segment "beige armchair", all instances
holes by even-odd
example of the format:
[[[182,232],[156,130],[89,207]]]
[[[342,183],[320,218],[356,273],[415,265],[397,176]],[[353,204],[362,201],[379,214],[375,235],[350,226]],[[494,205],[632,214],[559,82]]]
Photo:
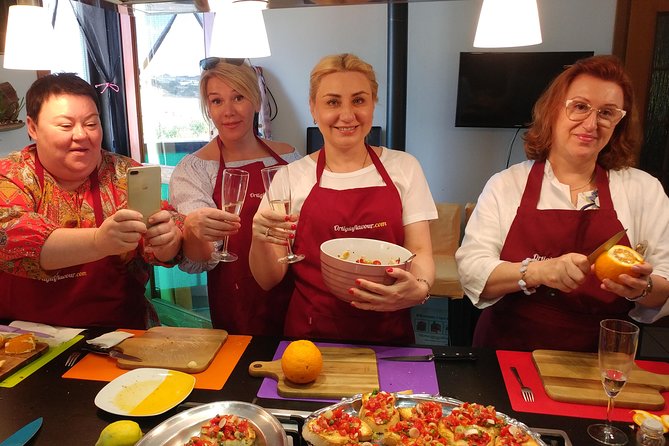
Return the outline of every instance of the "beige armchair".
[[[430,230],[432,242],[433,256],[435,263],[435,281],[430,291],[433,296],[440,296],[461,299],[464,295],[460,282],[455,259],[455,252],[459,246],[461,235],[461,224],[462,206],[455,203],[437,203],[438,219],[430,221]]]

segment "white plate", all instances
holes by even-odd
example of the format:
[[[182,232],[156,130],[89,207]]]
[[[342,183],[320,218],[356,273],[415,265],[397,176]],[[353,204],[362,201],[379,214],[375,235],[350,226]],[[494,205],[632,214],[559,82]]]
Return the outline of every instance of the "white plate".
[[[157,368],[137,368],[118,377],[106,385],[97,395],[95,399],[96,406],[106,411],[117,415],[143,417],[161,414],[181,403],[191,392],[194,387],[196,380],[192,375],[177,371]]]

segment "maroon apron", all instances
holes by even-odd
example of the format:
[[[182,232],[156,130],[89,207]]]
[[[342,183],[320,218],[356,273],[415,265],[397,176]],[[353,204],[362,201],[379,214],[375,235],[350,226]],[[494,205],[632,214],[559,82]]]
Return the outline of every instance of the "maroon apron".
[[[390,312],[367,311],[358,309],[332,295],[323,282],[320,266],[320,245],[325,241],[335,238],[355,237],[376,239],[402,245],[404,241],[401,198],[393,182],[374,151],[366,146],[370,157],[384,181],[385,186],[340,190],[324,189],[320,184],[325,164],[325,151],[321,149],[317,163],[316,182],[302,206],[294,247],[294,251],[306,255],[304,260],[291,265],[295,278],[295,289],[290,303],[286,320],[286,336],[298,338],[318,338],[383,342],[414,343],[414,336],[409,309]],[[338,227],[353,227],[357,225],[374,228],[357,230],[353,232],[337,231]]]
[[[261,175],[261,169],[265,167],[262,161],[242,165],[241,169],[249,172],[249,180],[248,189],[240,215],[241,227],[237,234],[229,237],[228,249],[239,257],[235,262],[219,262],[215,268],[208,272],[208,292],[211,317],[213,327],[224,329],[232,334],[257,335],[282,335],[285,317],[293,287],[291,278],[287,277],[272,290],[266,291],[261,288],[251,274],[248,258],[252,235],[252,221],[264,194],[264,186]],[[212,197],[217,206],[221,209],[222,199],[221,195],[223,171],[226,166],[223,157],[223,142],[217,137],[220,153],[220,162],[214,192]],[[275,153],[262,140],[258,139],[263,148],[281,165],[287,164],[280,156]]]
[[[137,253],[133,252],[122,256],[116,255],[106,257],[97,261],[61,269],[48,281],[21,277],[6,273],[0,273],[0,287],[3,291],[0,300],[0,318],[23,320],[54,325],[81,327],[97,326],[135,328],[140,329],[147,328],[147,318],[150,310],[148,302],[144,296],[148,271],[130,271],[138,266],[136,262],[127,263]],[[89,176],[90,188],[84,200],[93,204],[97,228],[104,220],[97,169]],[[35,169],[42,189],[44,189],[44,169],[35,153]],[[36,212],[41,207],[39,203]]]
[[[543,286],[538,287],[535,293],[528,296],[521,291],[506,295],[495,304],[483,310],[475,330],[473,345],[512,350],[554,349],[576,351],[597,351],[599,327],[599,321],[608,318],[629,319],[627,314],[634,304],[621,297],[600,288],[600,281],[592,274],[588,274],[586,282],[569,294]],[[596,165],[596,182],[600,206],[598,210],[583,210],[537,209],[543,179],[545,162],[535,162],[529,175],[521,202],[502,249],[500,259],[511,262],[519,262],[527,258],[544,259],[555,258],[570,252],[589,254],[610,236],[623,228],[613,207],[606,170]],[[619,243],[630,246],[626,235]]]

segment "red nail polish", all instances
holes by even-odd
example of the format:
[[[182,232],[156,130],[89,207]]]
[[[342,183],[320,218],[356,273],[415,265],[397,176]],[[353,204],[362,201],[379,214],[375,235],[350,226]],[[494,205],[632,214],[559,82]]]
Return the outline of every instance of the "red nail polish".
[[[349,288],[348,293],[352,295],[354,294],[354,290],[353,288]]]
[[[287,236],[291,239],[294,239],[295,235],[291,233],[292,234],[290,234]]]
[[[290,222],[290,217],[291,216],[287,215],[284,217],[284,221],[288,222],[289,220]]]
[[[386,271],[389,273],[392,273],[393,272],[393,268],[391,266],[389,269],[388,267]]]
[[[291,223],[291,229],[294,230],[296,229],[297,225],[293,223],[292,225]]]
[[[358,284],[358,287],[361,283],[360,279],[356,279],[355,282],[357,286]]]

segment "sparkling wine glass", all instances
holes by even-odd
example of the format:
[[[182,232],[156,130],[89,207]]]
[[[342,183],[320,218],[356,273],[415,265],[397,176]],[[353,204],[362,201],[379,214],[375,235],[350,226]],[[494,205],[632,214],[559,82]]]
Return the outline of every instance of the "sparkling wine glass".
[[[239,215],[243,206],[248,186],[249,176],[249,172],[239,169],[224,169],[222,177],[222,192],[221,196],[222,202],[222,209],[227,212]],[[222,262],[233,262],[239,259],[237,255],[228,251],[228,236],[225,236],[220,250],[215,250],[212,254],[212,259]]]
[[[291,196],[289,176],[289,172],[286,165],[276,165],[261,169],[261,172],[265,189],[268,199],[270,205],[274,211],[287,215],[291,214]],[[288,255],[278,259],[279,263],[293,263],[298,262],[304,259],[304,255],[293,253],[291,244],[293,240],[289,239],[287,245]]]
[[[626,382],[634,361],[638,342],[639,332],[638,326],[624,320],[610,319],[600,321],[599,347],[598,351],[599,367],[603,386],[608,398],[606,417],[606,423],[593,424],[588,427],[588,433],[594,439],[603,444],[610,445],[625,445],[628,441],[627,435],[622,431],[611,424],[610,418],[614,403],[614,399],[622,389]]]

